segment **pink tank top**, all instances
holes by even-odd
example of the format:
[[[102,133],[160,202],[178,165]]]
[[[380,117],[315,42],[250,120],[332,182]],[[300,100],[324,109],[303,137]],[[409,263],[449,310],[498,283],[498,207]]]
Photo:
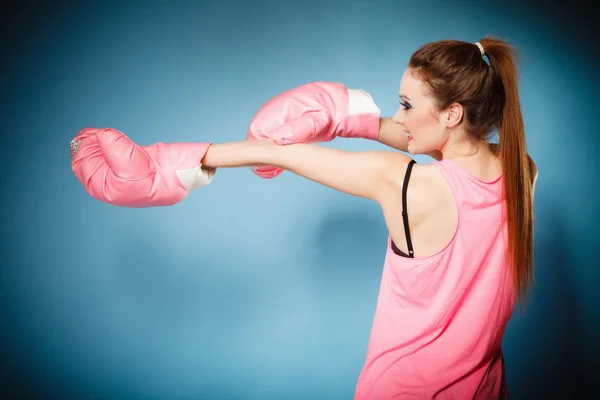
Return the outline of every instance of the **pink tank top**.
[[[354,400],[429,399],[491,399],[506,398],[503,355],[501,345],[506,326],[512,314],[515,300],[515,294],[505,252],[507,247],[507,226],[502,202],[503,184],[502,177],[490,182],[482,181],[461,168],[452,160],[446,159],[435,163],[451,187],[458,209],[458,224],[454,236],[442,250],[432,256],[410,258],[397,255],[392,249],[389,237],[376,309],[365,362],[356,386]]]

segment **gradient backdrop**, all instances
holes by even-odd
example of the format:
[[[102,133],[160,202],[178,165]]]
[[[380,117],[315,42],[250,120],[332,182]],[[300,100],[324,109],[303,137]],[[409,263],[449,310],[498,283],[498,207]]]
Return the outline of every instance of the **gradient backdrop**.
[[[514,399],[577,398],[597,380],[600,335],[598,169],[598,54],[592,31],[596,25],[588,10],[565,10],[548,2],[529,3],[527,8],[515,2],[284,2],[240,1],[161,3],[146,1],[134,3],[102,2],[38,6],[31,2],[4,12],[2,73],[1,196],[0,347],[3,392],[41,398],[178,399],[350,399],[365,356],[388,234],[378,205],[339,193],[286,172],[274,181],[261,180],[248,169],[219,170],[213,183],[172,208],[138,209],[110,207],[89,197],[70,170],[69,142],[82,127],[114,127],[144,146],[159,141],[234,141],[244,139],[249,122],[263,102],[282,91],[310,81],[327,79],[369,91],[387,117],[396,112],[399,79],[413,50],[429,41],[452,38],[474,42],[489,33],[505,38],[520,48],[522,102],[530,152],[541,170],[536,193],[536,286],[525,314],[514,314],[504,340],[509,389]],[[355,139],[340,139],[328,145],[347,150],[384,149],[383,145]]]

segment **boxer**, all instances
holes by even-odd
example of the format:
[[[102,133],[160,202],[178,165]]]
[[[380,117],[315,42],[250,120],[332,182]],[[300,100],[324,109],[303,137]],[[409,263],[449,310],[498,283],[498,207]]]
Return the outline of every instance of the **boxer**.
[[[120,131],[109,128],[83,128],[71,142],[70,149],[72,170],[85,189],[93,198],[112,205],[138,208],[164,206],[170,206],[183,200],[191,191],[209,184],[214,176],[214,170],[203,169],[201,162],[211,143],[156,143],[149,146],[138,146]]]

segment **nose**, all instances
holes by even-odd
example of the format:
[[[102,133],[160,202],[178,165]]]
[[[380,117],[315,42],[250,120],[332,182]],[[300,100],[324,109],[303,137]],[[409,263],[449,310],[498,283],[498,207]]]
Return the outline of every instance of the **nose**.
[[[404,113],[402,107],[399,107],[397,111],[393,117],[393,121],[399,124],[404,124]]]

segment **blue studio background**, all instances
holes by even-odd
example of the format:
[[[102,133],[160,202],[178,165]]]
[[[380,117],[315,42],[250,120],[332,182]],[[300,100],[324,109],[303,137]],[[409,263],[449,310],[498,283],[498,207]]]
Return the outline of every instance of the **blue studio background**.
[[[191,194],[184,202],[168,208],[132,209],[109,206],[90,198],[70,170],[69,142],[82,127],[114,127],[140,144],[183,141],[226,142],[244,139],[249,122],[263,102],[285,90],[313,80],[334,81],[369,91],[387,117],[396,112],[399,79],[413,50],[429,41],[452,38],[474,42],[489,33],[508,39],[521,50],[521,94],[529,148],[541,171],[536,194],[536,285],[526,313],[513,315],[504,340],[508,384],[512,399],[579,397],[597,375],[600,329],[598,194],[598,57],[591,32],[596,26],[585,10],[541,2],[445,2],[253,2],[80,2],[39,5],[30,2],[8,8],[2,25],[3,57],[2,66],[1,211],[0,327],[3,393],[43,398],[180,399],[350,399],[365,356],[388,234],[378,205],[325,188],[287,172],[272,181],[260,180],[248,168],[219,170],[212,184]],[[380,144],[355,139],[339,139],[326,145],[349,150],[384,149]]]

